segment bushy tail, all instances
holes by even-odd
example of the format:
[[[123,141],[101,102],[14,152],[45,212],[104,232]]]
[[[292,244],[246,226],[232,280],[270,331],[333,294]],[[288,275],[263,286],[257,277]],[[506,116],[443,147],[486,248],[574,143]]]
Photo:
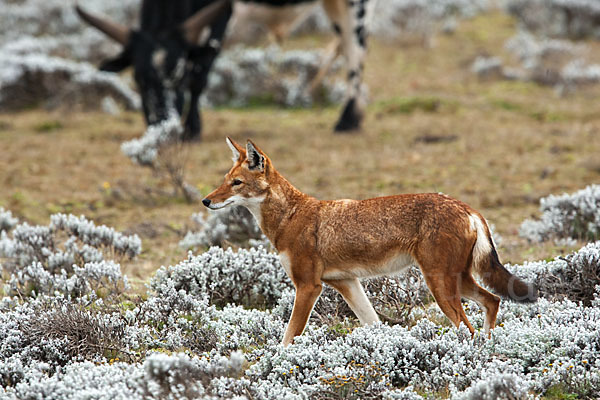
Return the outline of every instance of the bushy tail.
[[[537,289],[531,284],[525,282],[508,271],[500,262],[495,248],[492,242],[492,249],[487,258],[487,262],[481,261],[485,264],[480,266],[480,276],[485,284],[491,288],[495,293],[501,296],[517,302],[535,302],[538,297]]]
[[[474,222],[477,232],[477,241],[473,250],[473,269],[479,276],[487,286],[491,288],[495,293],[503,297],[518,302],[535,302],[538,297],[538,292],[534,285],[525,282],[511,273],[501,264],[487,225],[482,218],[474,218]]]

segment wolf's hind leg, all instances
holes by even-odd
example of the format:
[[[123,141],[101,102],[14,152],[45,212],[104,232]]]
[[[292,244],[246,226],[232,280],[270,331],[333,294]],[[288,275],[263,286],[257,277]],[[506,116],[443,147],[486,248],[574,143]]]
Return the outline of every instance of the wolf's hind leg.
[[[371,303],[367,297],[361,284],[358,278],[352,278],[354,279],[334,280],[326,280],[324,282],[331,286],[339,292],[363,325],[369,324],[379,321],[378,316]]]
[[[497,313],[499,308],[500,299],[496,296],[490,293],[478,285],[470,274],[468,273],[462,276],[462,279],[460,291],[463,297],[474,301],[479,304],[484,311],[486,315],[484,326],[485,333],[489,336],[490,334],[490,330],[495,327]]]
[[[473,336],[474,330],[467,318],[461,303],[461,298],[459,290],[458,280],[450,276],[440,276],[439,279],[429,279],[425,276],[427,284],[441,310],[451,321],[457,328],[462,321],[467,327]]]

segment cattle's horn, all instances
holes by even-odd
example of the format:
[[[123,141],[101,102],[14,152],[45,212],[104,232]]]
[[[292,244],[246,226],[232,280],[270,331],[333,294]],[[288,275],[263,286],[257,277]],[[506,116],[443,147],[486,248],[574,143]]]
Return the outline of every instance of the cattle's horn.
[[[196,44],[203,29],[214,21],[231,2],[230,0],[218,0],[204,7],[186,20],[182,25],[183,32],[187,41],[192,44]]]
[[[127,27],[107,19],[98,17],[91,14],[82,9],[79,5],[75,6],[76,11],[81,18],[111,38],[125,46],[128,42],[130,31]]]

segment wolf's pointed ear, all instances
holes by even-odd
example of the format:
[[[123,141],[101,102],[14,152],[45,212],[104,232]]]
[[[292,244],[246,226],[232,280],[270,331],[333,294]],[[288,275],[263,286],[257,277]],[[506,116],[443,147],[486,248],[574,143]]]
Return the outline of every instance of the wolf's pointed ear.
[[[261,172],[265,170],[266,161],[266,157],[262,151],[250,140],[247,141],[246,150],[248,166],[250,170],[257,170]]]
[[[238,144],[229,137],[227,137],[226,140],[227,143],[232,152],[232,159],[234,163],[235,164],[241,157],[245,152],[243,147]]]

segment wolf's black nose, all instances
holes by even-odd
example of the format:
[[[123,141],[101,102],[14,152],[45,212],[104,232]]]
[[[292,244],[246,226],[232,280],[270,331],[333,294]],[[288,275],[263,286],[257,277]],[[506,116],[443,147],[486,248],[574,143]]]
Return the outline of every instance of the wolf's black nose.
[[[209,207],[210,203],[211,205],[211,200],[207,198],[206,198],[202,200],[202,203],[207,207]]]

